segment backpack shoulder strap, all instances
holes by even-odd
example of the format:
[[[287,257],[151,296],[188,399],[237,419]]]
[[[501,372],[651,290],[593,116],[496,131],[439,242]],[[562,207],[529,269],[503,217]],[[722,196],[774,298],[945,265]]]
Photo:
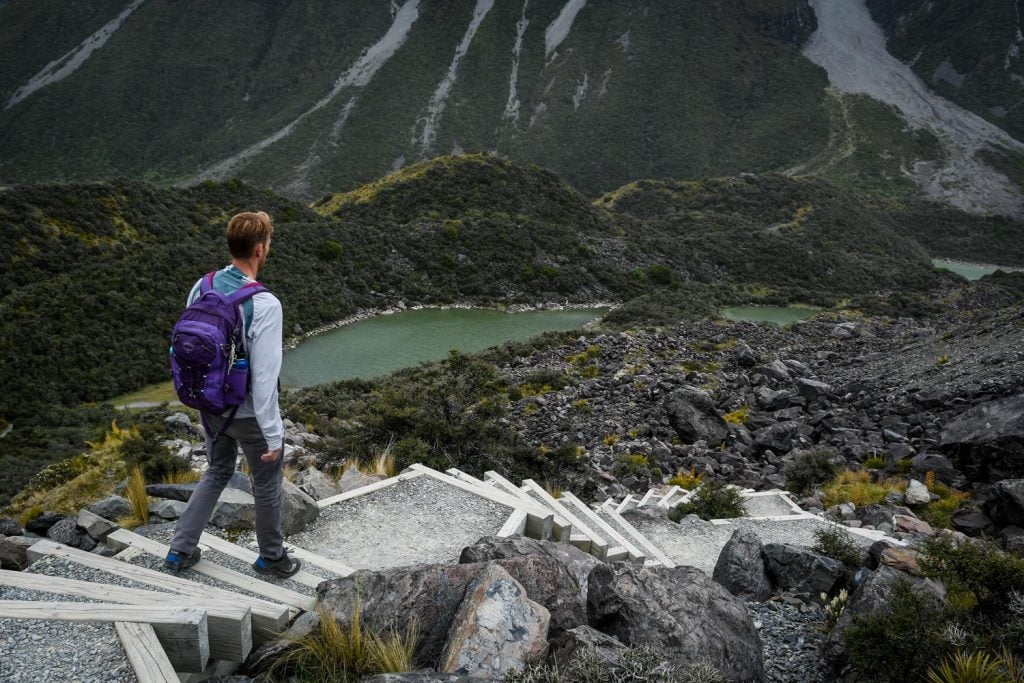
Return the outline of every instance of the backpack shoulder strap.
[[[245,285],[236,290],[227,297],[230,302],[234,304],[241,304],[248,300],[257,294],[270,291],[261,283],[257,282],[253,282]]]
[[[212,290],[214,286],[214,277],[217,271],[212,271],[205,276],[204,276],[200,282],[200,296]]]

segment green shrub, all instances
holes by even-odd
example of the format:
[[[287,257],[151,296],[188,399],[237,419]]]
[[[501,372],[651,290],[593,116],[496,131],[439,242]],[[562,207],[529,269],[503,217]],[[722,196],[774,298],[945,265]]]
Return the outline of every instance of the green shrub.
[[[130,468],[139,466],[146,482],[151,483],[159,482],[172,474],[190,469],[189,463],[173,454],[154,437],[149,435],[132,436],[125,440],[121,447],[121,451],[125,464]]]
[[[327,240],[319,244],[316,249],[316,254],[318,258],[324,261],[335,261],[341,259],[344,253],[344,248],[339,242],[332,240]]]
[[[511,671],[502,679],[504,683],[725,683],[726,679],[714,665],[706,660],[681,668],[669,662],[656,650],[647,646],[633,646],[623,651],[619,657],[610,661],[591,648],[580,648],[563,668],[541,662],[534,663],[519,671]]]
[[[883,457],[874,456],[866,459],[863,464],[866,468],[875,470],[879,469],[883,469],[886,467],[887,463]]]
[[[836,525],[829,525],[815,529],[814,534],[815,541],[811,548],[814,552],[842,562],[847,568],[854,569],[860,566],[862,553],[855,543],[851,534],[843,527]]]
[[[669,512],[669,518],[677,523],[687,515],[694,514],[705,520],[733,518],[745,516],[745,511],[739,489],[728,485],[721,481],[713,480],[705,482],[689,501],[679,504]]]
[[[977,603],[976,612],[989,620],[1004,621],[1011,617],[1010,609],[1014,604],[1015,596],[1024,596],[1024,560],[1003,551],[994,541],[987,539],[970,540],[958,543],[946,536],[937,536],[928,540],[925,544],[919,566],[925,575],[942,580],[949,593],[963,592],[973,595]]]
[[[818,447],[801,452],[786,464],[783,471],[789,489],[797,493],[804,494],[809,493],[813,488],[830,480],[836,475],[838,468],[835,462],[838,458],[836,450],[829,448]]]
[[[887,607],[853,619],[851,626],[844,631],[843,638],[851,663],[858,675],[858,680],[902,683],[919,679],[948,652],[949,646],[944,634],[948,616],[940,603],[934,596],[915,591],[909,581],[901,577],[893,584],[891,596]]]

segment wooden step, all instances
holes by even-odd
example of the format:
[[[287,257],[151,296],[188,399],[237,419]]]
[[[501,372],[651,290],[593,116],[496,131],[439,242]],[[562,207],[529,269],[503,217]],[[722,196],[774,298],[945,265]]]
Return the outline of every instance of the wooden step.
[[[33,561],[48,555],[153,587],[160,591],[202,599],[215,599],[219,602],[231,602],[249,607],[251,611],[254,641],[258,642],[277,635],[286,627],[291,615],[291,610],[288,606],[223,589],[193,582],[170,574],[131,564],[127,562],[90,553],[58,544],[49,539],[39,541],[29,548],[29,556]],[[143,552],[133,548],[132,552]]]
[[[200,545],[205,546],[215,551],[249,564],[254,563],[260,554],[252,550],[235,544],[208,532],[204,532],[200,539]],[[297,573],[288,578],[293,581],[315,590],[325,579],[300,569]]]
[[[208,560],[202,559],[189,570],[257,595],[270,601],[290,606],[296,610],[315,611],[315,599],[296,592],[241,573],[214,563]],[[171,549],[164,544],[141,536],[125,529],[120,529],[111,533],[107,538],[107,545],[115,550],[131,546],[136,547],[157,558],[164,559]]]
[[[165,652],[153,627],[146,623],[124,622],[115,622],[114,626],[138,681],[145,683],[179,683],[179,678],[173,667],[172,663]]]
[[[612,521],[627,538],[632,540],[638,549],[643,550],[648,557],[648,561],[652,560],[664,566],[671,568],[675,566],[674,562],[657,546],[646,537],[615,510],[605,510],[602,514],[606,515],[608,519]]]
[[[345,577],[355,572],[354,569],[340,562],[289,544],[287,547],[289,554],[302,561],[308,564],[330,572],[340,577]]]
[[[625,497],[614,509],[615,512],[620,514],[625,511],[637,507],[637,499],[631,494]]]
[[[151,605],[164,606],[171,602],[177,607],[206,609],[207,613],[211,658],[241,663],[252,650],[252,629],[251,610],[250,606],[213,598],[197,598],[141,589],[130,588],[104,583],[71,579],[36,573],[0,570],[0,585],[60,595],[72,595],[100,602],[116,603],[142,606]]]
[[[322,509],[331,505],[365,495],[394,485],[403,481],[423,476],[423,472],[413,471],[407,471],[396,476],[386,479],[317,501],[317,505]]]
[[[531,479],[523,480],[523,486],[527,488],[531,494],[536,496],[558,515],[562,517],[589,540],[589,548],[582,548],[600,559],[604,560],[608,559],[609,545],[605,539],[577,516],[553,497],[541,486]]]
[[[586,553],[588,551],[590,544],[589,538],[573,528],[572,524],[561,515],[554,514],[552,521],[552,540],[562,543],[569,543],[584,550]],[[547,507],[539,497],[533,494],[527,487],[524,486],[519,489],[521,496],[527,499],[533,504],[537,504]]]
[[[187,672],[202,671],[209,660],[209,646],[206,611],[200,609],[162,606],[143,606],[97,603],[22,601],[0,600],[0,618],[79,622],[127,622],[148,624],[152,626],[161,646],[175,670]]]
[[[628,558],[633,561],[643,564],[646,559],[646,554],[637,548],[626,536],[615,529],[588,506],[570,492],[563,491],[562,498],[574,507],[575,511],[613,542],[626,551]]]

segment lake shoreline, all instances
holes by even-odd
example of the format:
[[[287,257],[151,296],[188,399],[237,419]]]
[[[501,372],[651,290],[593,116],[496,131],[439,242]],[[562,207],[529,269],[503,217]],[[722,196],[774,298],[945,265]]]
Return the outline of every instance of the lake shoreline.
[[[963,266],[996,270],[1001,270],[1005,272],[1017,272],[1024,271],[1024,266],[1008,266],[989,263],[982,263],[954,258],[940,257],[932,257],[933,266],[936,261]]]
[[[344,318],[318,327],[310,331],[291,336],[284,343],[284,352],[295,349],[304,341],[312,337],[359,322],[378,317],[419,310],[485,310],[496,311],[512,314],[543,310],[572,310],[592,308],[607,308],[609,312],[616,309],[623,304],[612,302],[584,303],[564,303],[548,302],[537,304],[516,303],[503,307],[457,302],[449,304],[418,304],[411,306],[398,306],[376,309],[364,309]],[[599,318],[584,325],[583,329],[593,324],[602,318]]]

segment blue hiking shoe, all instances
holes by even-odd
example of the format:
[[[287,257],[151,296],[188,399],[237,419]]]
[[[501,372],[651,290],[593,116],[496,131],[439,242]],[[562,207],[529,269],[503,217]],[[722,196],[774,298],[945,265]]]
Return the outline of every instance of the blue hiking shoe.
[[[301,564],[299,560],[289,557],[286,549],[284,553],[278,560],[269,560],[262,556],[258,557],[252,566],[257,573],[278,578],[289,578],[299,571]]]
[[[197,547],[191,554],[186,554],[171,550],[166,557],[164,563],[164,568],[177,573],[189,568],[193,566],[199,562],[201,557],[201,549]]]

